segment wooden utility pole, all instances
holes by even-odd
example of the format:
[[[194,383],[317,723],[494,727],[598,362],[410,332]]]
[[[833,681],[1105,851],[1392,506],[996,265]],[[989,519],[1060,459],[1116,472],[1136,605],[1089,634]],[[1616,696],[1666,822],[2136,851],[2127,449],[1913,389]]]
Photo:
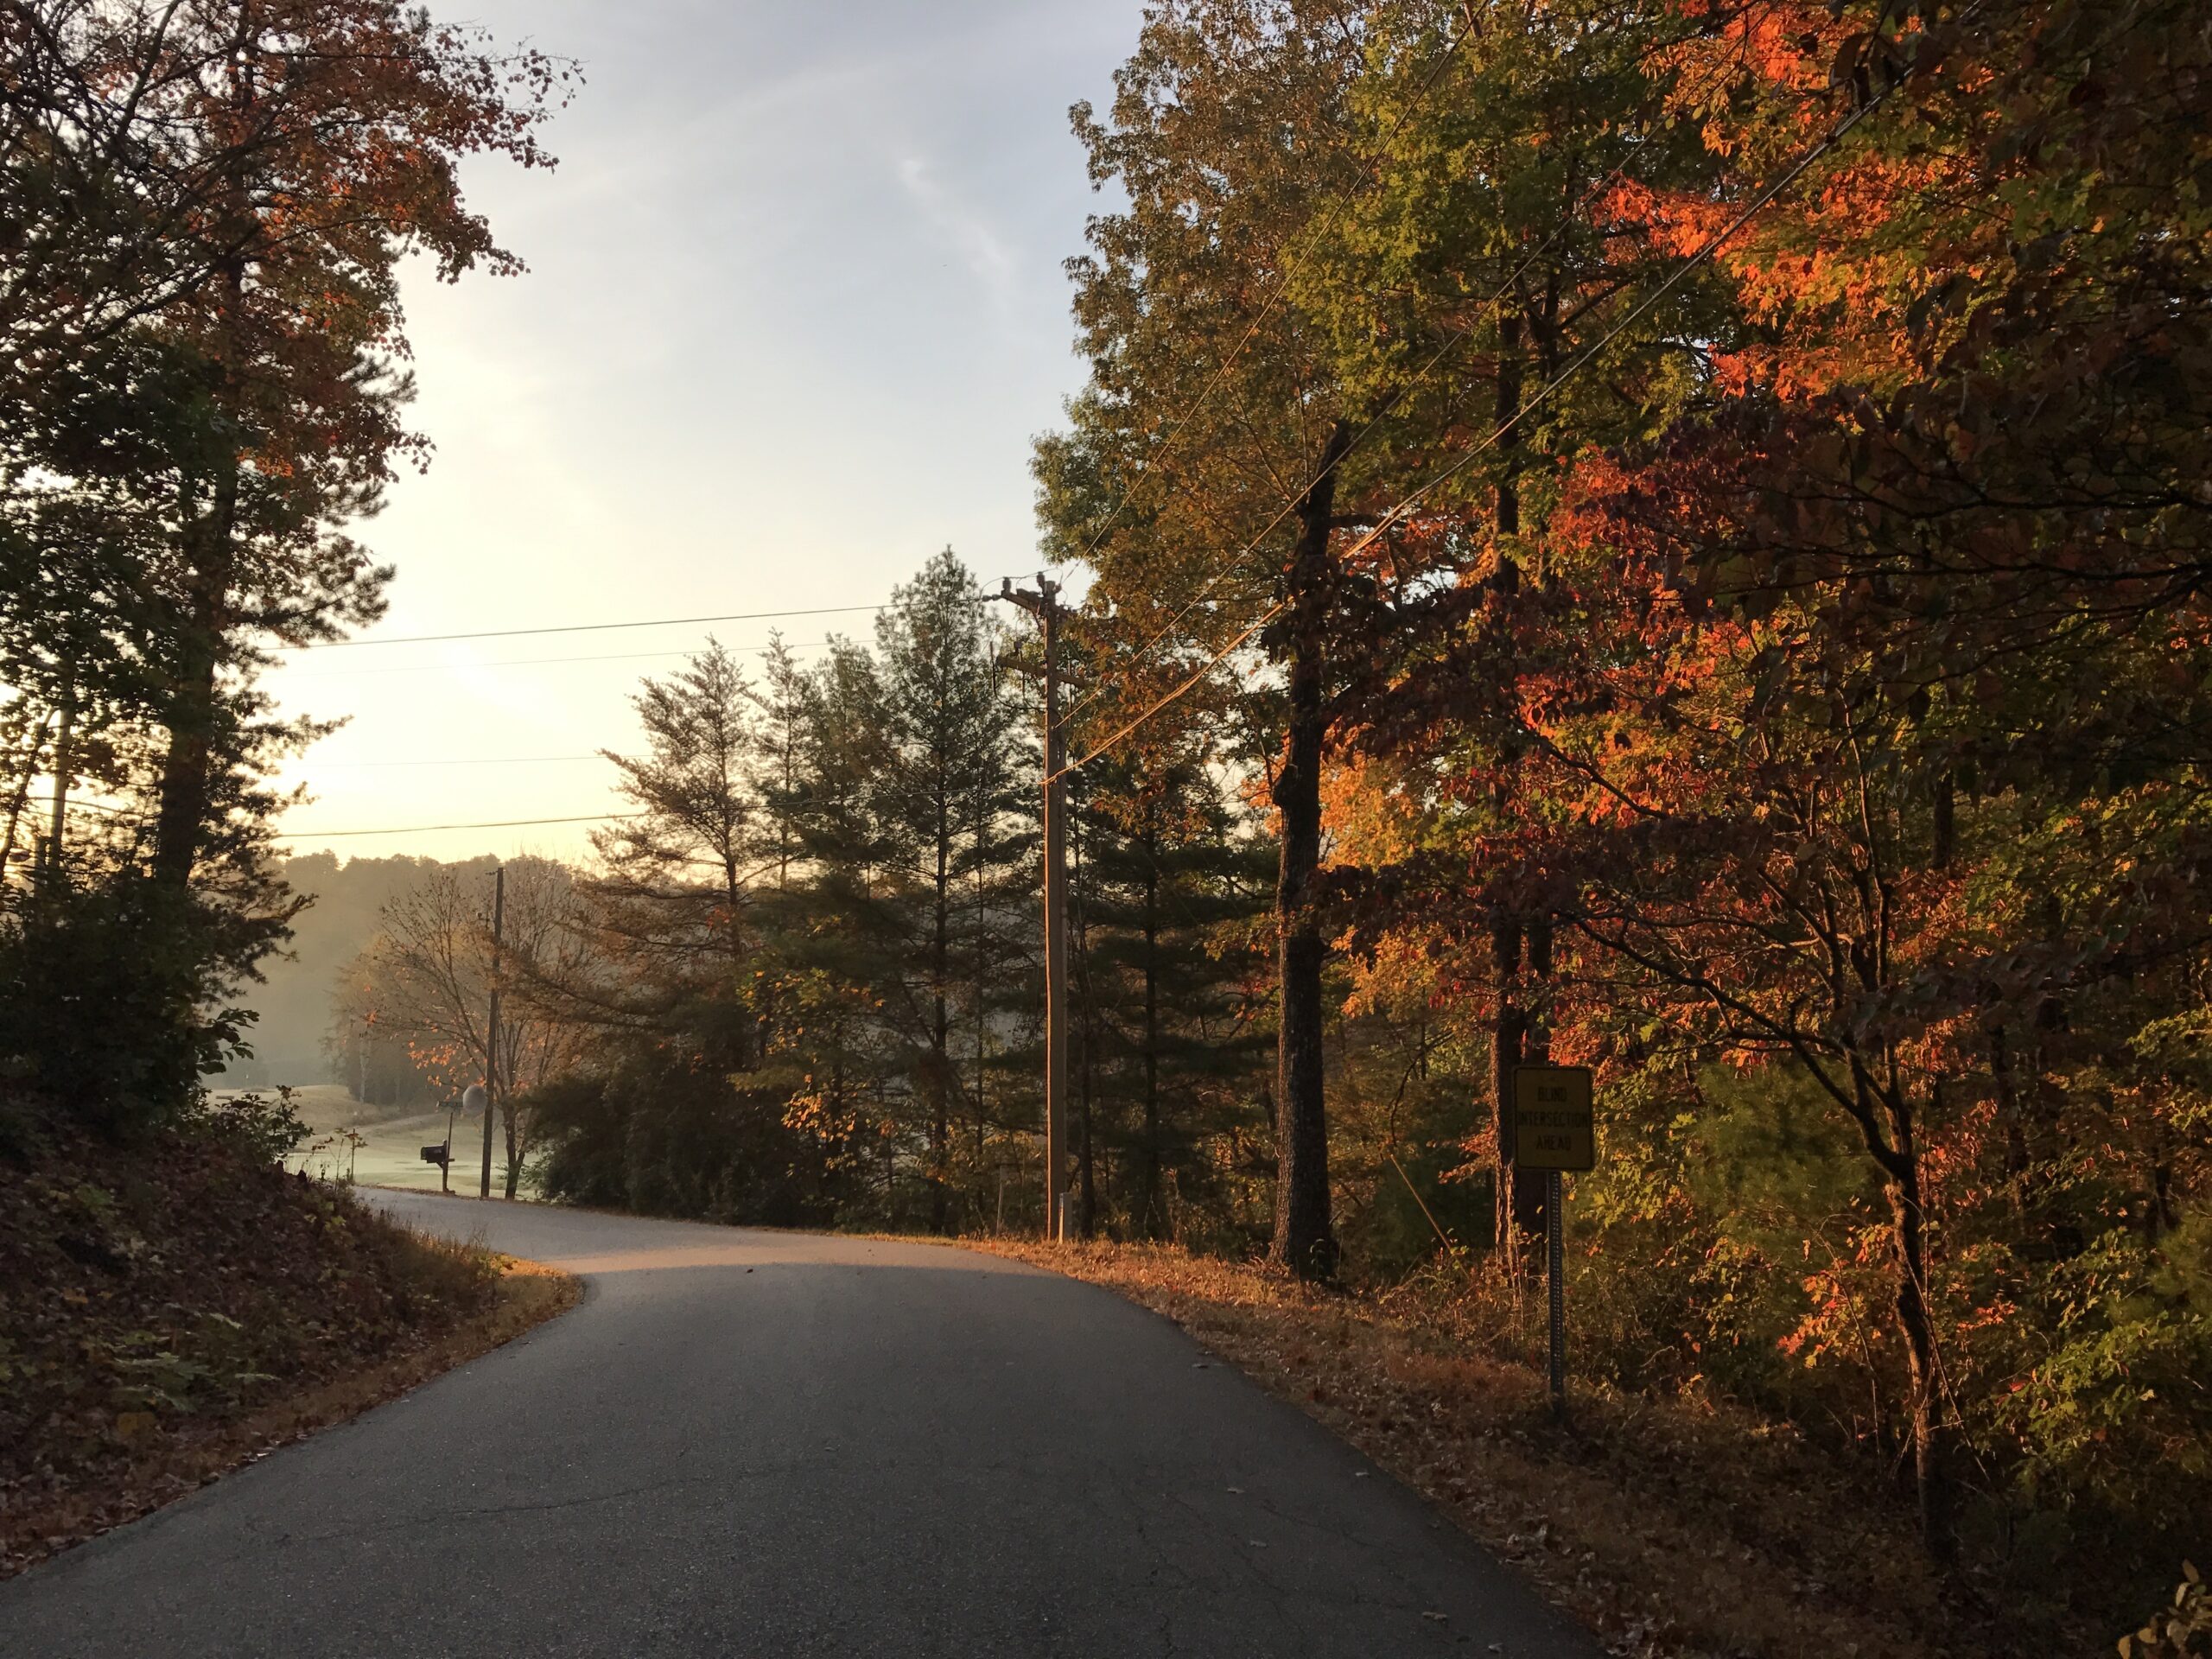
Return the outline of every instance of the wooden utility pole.
[[[1046,1237],[1061,1243],[1068,1236],[1068,1053],[1067,988],[1065,790],[1061,774],[1066,766],[1058,701],[1062,684],[1059,664],[1060,586],[1039,574],[1036,593],[1015,590],[1007,580],[999,596],[1038,617],[1042,632],[1043,660],[1036,672],[1044,685],[1043,893],[1046,936]]]
[[[504,866],[496,870],[492,966],[487,1025],[485,1117],[480,1197],[488,1199],[491,1189],[494,1121],[498,1111],[499,1091],[498,1072],[504,912]]]
[[[32,731],[10,800],[3,848],[0,846],[0,884],[4,884],[14,868],[16,834],[28,806],[36,766],[53,722],[50,716]],[[41,859],[39,839],[34,827],[32,836],[31,862],[35,869]]]
[[[1320,855],[1320,776],[1326,727],[1325,624],[1332,600],[1329,547],[1333,524],[1337,467],[1352,444],[1351,428],[1339,421],[1332,430],[1317,478],[1298,508],[1301,527],[1287,582],[1285,639],[1288,709],[1285,747],[1271,791],[1281,820],[1276,915],[1279,938],[1278,1181],[1272,1255],[1277,1262],[1308,1277],[1328,1278],[1335,1272],[1337,1249],[1331,1211],[1324,1073],[1322,976],[1326,944],[1312,903]]]
[[[75,710],[74,684],[64,684],[61,698],[54,751],[54,776],[49,834],[46,847],[45,866],[58,879],[62,872],[66,840],[66,816],[73,764],[73,745]]]

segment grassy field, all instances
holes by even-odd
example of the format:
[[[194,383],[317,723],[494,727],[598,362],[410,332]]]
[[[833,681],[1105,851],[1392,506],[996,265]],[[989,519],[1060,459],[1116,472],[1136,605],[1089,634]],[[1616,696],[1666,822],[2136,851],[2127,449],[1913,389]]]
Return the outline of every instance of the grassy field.
[[[421,1147],[446,1141],[448,1117],[443,1110],[381,1107],[356,1100],[345,1085],[327,1083],[293,1090],[294,1105],[312,1133],[308,1142],[287,1160],[287,1166],[324,1179],[350,1178],[362,1184],[429,1191],[441,1190],[440,1169],[421,1160]],[[461,1116],[454,1122],[454,1190],[475,1192],[480,1172],[482,1118]],[[504,1179],[504,1150],[495,1153],[494,1186]],[[347,1141],[347,1132],[362,1138],[357,1143]],[[247,1091],[218,1091],[220,1096]]]

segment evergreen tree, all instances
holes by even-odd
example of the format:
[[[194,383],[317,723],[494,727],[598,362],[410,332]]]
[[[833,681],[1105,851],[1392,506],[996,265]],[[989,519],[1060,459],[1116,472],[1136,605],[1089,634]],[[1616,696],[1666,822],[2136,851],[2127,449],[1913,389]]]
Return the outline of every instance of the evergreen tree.
[[[1018,707],[1000,682],[995,660],[995,629],[973,577],[949,550],[931,560],[879,619],[880,705],[888,753],[870,783],[876,821],[881,830],[887,902],[880,912],[890,935],[881,983],[885,1022],[894,1043],[923,1145],[930,1228],[946,1231],[953,1207],[953,1127],[957,1114],[982,1122],[980,1071],[964,1067],[958,1034],[986,1013],[977,968],[985,959],[1003,957],[988,891],[1005,868],[1014,842],[995,830],[1020,805]]]
[[[1248,989],[1266,970],[1251,942],[1266,915],[1274,850],[1247,814],[1232,810],[1219,774],[1193,741],[1172,738],[1115,760],[1085,779],[1076,812],[1081,857],[1075,887],[1081,1083],[1077,1092],[1086,1119],[1078,1134],[1086,1230],[1101,1224],[1144,1238],[1217,1235],[1233,1227],[1235,1211],[1215,1155],[1235,1124],[1262,1142],[1270,1136],[1264,1077],[1274,1032],[1264,1000],[1255,1007]]]

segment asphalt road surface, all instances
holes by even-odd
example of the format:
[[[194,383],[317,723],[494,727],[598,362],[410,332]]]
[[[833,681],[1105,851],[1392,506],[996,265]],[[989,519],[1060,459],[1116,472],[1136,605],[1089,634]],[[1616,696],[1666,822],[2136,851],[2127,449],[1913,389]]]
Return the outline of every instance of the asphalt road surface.
[[[1096,1287],[962,1250],[655,1222],[386,1192],[377,1200],[408,1219],[583,1274],[588,1294],[578,1310],[379,1410],[273,1455],[169,1508],[0,1586],[0,1656],[323,1659],[327,1656],[588,1656],[1161,1658],[1505,1655],[1510,1659],[1595,1659],[1599,1647],[1363,1457],[1205,1354],[1173,1326]]]

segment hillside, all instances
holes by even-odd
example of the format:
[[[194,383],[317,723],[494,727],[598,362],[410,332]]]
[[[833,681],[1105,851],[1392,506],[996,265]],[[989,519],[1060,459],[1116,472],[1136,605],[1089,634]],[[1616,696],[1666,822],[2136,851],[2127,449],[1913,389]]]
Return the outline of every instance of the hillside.
[[[346,1415],[510,1335],[564,1306],[567,1292],[553,1281],[510,1281],[511,1268],[478,1249],[433,1241],[392,1224],[334,1184],[283,1173],[270,1154],[282,1143],[278,1119],[217,1106],[127,1146],[54,1124],[0,1132],[0,1577],[68,1542],[172,1499],[270,1446]]]
[[[331,1023],[331,995],[338,977],[374,937],[381,907],[437,865],[439,861],[406,856],[346,860],[322,852],[288,860],[278,870],[288,885],[313,901],[294,923],[289,948],[263,963],[260,982],[245,987],[238,1000],[257,1015],[250,1037],[254,1057],[213,1079],[219,1085],[234,1087],[306,1086],[331,1081],[333,1070],[323,1044]],[[495,861],[488,857],[467,861],[462,868],[489,869]]]

